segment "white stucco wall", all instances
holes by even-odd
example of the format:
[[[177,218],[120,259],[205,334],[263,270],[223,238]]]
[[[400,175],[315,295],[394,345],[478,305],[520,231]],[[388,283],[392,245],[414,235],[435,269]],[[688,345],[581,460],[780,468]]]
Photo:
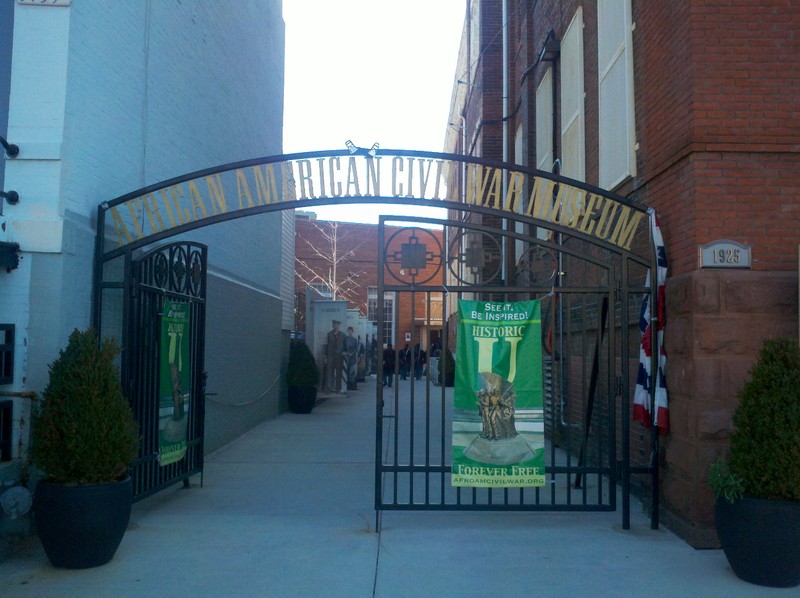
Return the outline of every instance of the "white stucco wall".
[[[97,204],[138,188],[193,171],[248,158],[282,153],[284,27],[280,0],[238,0],[234,3],[197,0],[78,0],[69,7],[15,6],[11,89],[8,113],[8,137],[21,147],[19,157],[6,161],[5,187],[20,192],[21,201],[0,216],[0,240],[20,243],[22,250],[21,268],[0,277],[0,314],[17,326],[15,381],[7,390],[42,390],[47,380],[47,368],[73,328],[89,325],[94,227]],[[279,385],[269,386],[279,373],[286,320],[280,273],[294,256],[283,255],[281,240],[286,234],[282,215],[274,214],[227,223],[185,235],[209,246],[209,341],[205,350],[210,387],[232,423],[215,435],[218,444],[230,438],[230,434],[277,412]],[[225,366],[230,357],[231,330],[237,330],[237,365],[253,375],[240,387]],[[259,405],[235,415],[232,405],[251,398]],[[256,326],[242,326],[242,306],[247,306],[247,317],[266,318]],[[20,403],[15,417],[27,416],[27,408]],[[209,418],[215,420],[215,407],[209,405]]]

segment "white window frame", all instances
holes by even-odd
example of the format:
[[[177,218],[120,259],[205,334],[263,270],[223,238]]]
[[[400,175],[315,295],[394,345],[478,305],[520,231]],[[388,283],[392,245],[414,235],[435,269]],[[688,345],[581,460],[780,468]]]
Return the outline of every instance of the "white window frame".
[[[384,292],[384,337],[381,342],[384,344],[390,343],[395,344],[393,337],[394,331],[394,321],[395,317],[394,310],[394,293],[390,292]],[[378,322],[376,321],[377,311],[377,302],[378,298],[377,291],[377,286],[369,286],[367,290],[367,303],[368,319],[377,326]]]
[[[536,168],[548,172],[553,172],[554,164],[553,132],[554,112],[553,90],[554,82],[554,67],[548,66],[536,91],[535,104],[536,134]],[[549,240],[550,232],[546,229],[537,226],[536,233],[538,239]]]
[[[536,91],[535,105],[536,133],[536,168],[543,171],[552,172],[553,163],[553,69],[550,65],[545,72]]]
[[[311,283],[307,286],[312,289],[324,299],[328,300],[332,299],[332,291],[328,285],[324,283]]]
[[[585,181],[585,109],[583,19],[582,7],[578,7],[576,13],[562,38],[560,60],[561,99],[560,104],[561,123],[562,175],[580,181]]]
[[[606,189],[613,189],[630,177],[636,175],[636,145],[633,74],[633,53],[631,0],[598,0],[598,60],[599,186]]]

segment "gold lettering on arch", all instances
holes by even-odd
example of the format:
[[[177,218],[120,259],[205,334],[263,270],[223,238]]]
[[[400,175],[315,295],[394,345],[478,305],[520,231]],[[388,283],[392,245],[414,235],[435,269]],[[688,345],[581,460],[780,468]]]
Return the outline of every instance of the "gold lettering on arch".
[[[142,240],[148,236],[239,210],[301,200],[325,200],[338,201],[367,197],[418,199],[421,203],[434,204],[444,201],[481,207],[506,213],[511,217],[522,216],[571,229],[571,230],[629,251],[645,220],[644,212],[611,197],[560,181],[514,169],[486,165],[449,156],[441,158],[385,153],[380,156],[352,155],[313,156],[236,168],[170,185],[108,208],[107,225],[113,229],[119,247]],[[382,165],[390,169],[390,173],[382,172]]]

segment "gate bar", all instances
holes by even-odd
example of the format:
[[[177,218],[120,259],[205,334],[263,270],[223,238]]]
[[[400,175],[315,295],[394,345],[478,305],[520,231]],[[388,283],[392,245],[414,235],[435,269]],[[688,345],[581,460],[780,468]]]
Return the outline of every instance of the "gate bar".
[[[585,452],[587,447],[590,428],[596,393],[597,384],[599,372],[599,354],[605,335],[609,304],[608,297],[604,296],[602,299],[601,311],[598,325],[598,333],[594,351],[590,381],[589,390],[587,394],[587,405],[584,424],[584,433],[581,446],[578,465],[580,468],[584,466],[585,458]],[[581,488],[581,472],[577,471],[575,481],[575,488]]]

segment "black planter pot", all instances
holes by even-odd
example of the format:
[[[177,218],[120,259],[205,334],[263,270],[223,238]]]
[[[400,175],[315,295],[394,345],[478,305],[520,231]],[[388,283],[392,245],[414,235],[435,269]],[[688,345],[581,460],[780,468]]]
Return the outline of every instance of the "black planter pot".
[[[132,479],[128,476],[123,480],[106,484],[68,486],[42,481],[37,482],[34,498],[34,520],[37,532],[47,555],[53,566],[74,569],[90,568],[106,564],[114,556],[129,523],[132,501]]]
[[[288,386],[288,401],[290,412],[301,414],[307,414],[311,412],[316,403],[317,387],[306,387]]]
[[[724,499],[716,501],[715,510],[715,519],[717,534],[725,554],[735,574],[746,582],[771,587],[791,587],[800,585],[800,502],[761,499],[746,497],[731,503]]]

